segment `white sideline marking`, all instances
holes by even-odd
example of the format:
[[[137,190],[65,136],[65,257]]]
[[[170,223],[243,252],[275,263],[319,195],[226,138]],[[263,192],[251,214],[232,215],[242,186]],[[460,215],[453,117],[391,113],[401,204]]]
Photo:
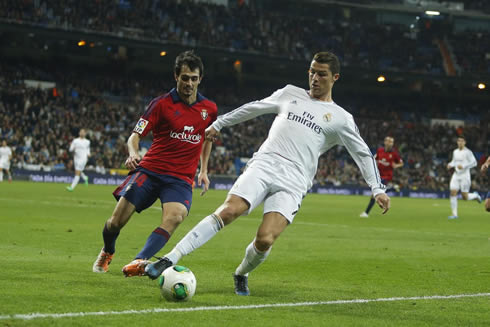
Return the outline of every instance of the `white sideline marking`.
[[[285,303],[265,304],[233,306],[217,306],[181,308],[174,308],[170,309],[162,308],[157,308],[141,310],[136,310],[89,312],[55,313],[38,313],[22,314],[6,315],[0,316],[0,320],[14,319],[27,320],[31,320],[41,318],[58,318],[73,317],[96,316],[114,315],[135,314],[160,313],[204,311],[239,310],[287,307],[314,306],[322,305],[343,304],[353,304],[379,302],[394,302],[399,301],[422,300],[452,299],[478,297],[490,297],[490,293],[478,293],[476,294],[442,295],[406,297],[399,297],[368,299],[337,300],[313,302]]]

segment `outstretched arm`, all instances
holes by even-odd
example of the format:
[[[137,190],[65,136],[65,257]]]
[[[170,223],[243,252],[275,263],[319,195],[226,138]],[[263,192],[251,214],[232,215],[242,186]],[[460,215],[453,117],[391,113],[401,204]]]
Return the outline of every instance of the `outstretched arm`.
[[[215,131],[219,132],[222,128],[234,125],[254,118],[261,115],[273,113],[278,113],[279,110],[280,100],[281,97],[284,93],[285,88],[275,91],[271,96],[270,96],[262,100],[250,102],[226,114],[219,116],[215,122],[211,125]]]
[[[385,185],[382,184],[378,169],[373,156],[369,148],[360,135],[352,117],[348,117],[344,126],[339,132],[339,137],[341,142],[346,148],[358,166],[366,182],[371,188],[373,196],[378,204],[383,210],[383,214],[389,210],[390,206],[390,198],[385,193]]]

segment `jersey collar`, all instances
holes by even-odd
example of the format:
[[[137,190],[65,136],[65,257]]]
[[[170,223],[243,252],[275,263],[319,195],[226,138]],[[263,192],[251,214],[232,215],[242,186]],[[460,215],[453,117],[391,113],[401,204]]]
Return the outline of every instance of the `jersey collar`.
[[[177,103],[180,102],[185,103],[180,97],[176,89],[177,88],[174,88],[169,92],[171,97],[172,97],[173,103]],[[204,100],[205,98],[198,92],[197,94],[196,101],[189,106],[191,106]]]

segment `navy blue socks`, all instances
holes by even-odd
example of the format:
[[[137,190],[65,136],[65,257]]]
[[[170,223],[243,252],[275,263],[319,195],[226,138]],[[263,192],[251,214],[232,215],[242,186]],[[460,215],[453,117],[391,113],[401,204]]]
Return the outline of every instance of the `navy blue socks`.
[[[143,248],[140,252],[134,259],[149,259],[153,257],[156,253],[162,249],[169,239],[171,235],[167,231],[159,227],[158,226],[151,234],[148,238]]]
[[[104,248],[104,252],[110,253],[111,254],[115,253],[115,246],[116,240],[120,232],[119,230],[115,231],[110,231],[107,227],[107,221],[104,227],[103,232]]]

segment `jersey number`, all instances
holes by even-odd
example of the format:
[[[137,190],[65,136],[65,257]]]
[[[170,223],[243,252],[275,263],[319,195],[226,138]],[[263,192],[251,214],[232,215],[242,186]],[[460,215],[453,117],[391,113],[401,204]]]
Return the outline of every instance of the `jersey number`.
[[[136,178],[135,182],[139,188],[140,187],[143,185],[147,178],[147,175],[145,174],[143,174],[141,175]]]

